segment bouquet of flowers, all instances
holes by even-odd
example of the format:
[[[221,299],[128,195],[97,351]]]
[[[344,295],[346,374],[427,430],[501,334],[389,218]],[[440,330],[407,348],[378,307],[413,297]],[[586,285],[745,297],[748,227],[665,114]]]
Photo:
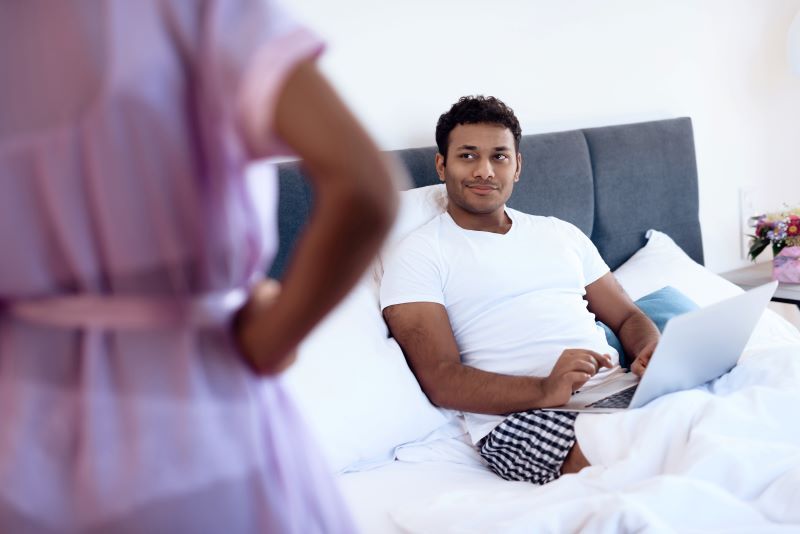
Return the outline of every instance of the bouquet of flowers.
[[[760,215],[750,218],[750,225],[755,228],[754,235],[748,235],[751,237],[749,253],[748,254],[751,260],[755,261],[756,257],[771,244],[773,253],[776,257],[784,247],[800,246],[800,208],[795,208],[787,211]]]

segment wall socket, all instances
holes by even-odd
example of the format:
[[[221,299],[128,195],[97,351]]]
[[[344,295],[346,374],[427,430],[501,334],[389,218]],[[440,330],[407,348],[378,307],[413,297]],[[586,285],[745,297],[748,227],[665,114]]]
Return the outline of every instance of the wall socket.
[[[741,240],[740,241],[740,254],[742,259],[748,259],[748,253],[750,246],[750,238],[746,236],[753,233],[754,229],[749,224],[750,217],[760,214],[756,209],[755,196],[756,192],[755,188],[749,187],[743,187],[739,189],[739,209],[740,231]]]

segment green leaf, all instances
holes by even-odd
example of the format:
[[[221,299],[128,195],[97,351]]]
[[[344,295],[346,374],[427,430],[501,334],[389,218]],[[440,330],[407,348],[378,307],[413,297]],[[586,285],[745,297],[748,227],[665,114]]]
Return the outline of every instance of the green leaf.
[[[762,253],[771,242],[768,240],[754,240],[749,250],[748,255],[752,261],[755,261],[756,257]]]

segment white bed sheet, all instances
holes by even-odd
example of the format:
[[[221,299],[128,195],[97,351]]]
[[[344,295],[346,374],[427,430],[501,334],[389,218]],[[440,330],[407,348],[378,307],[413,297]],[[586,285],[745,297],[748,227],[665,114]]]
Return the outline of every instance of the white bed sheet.
[[[661,397],[642,409],[614,414],[580,416],[577,427],[579,439],[593,466],[576,475],[566,476],[544,487],[500,480],[481,464],[479,456],[457,437],[399,451],[401,460],[375,470],[345,475],[339,480],[363,533],[419,532],[423,533],[476,532],[800,532],[800,332],[768,309],[758,326],[736,370],[704,388]]]
[[[339,479],[343,493],[362,532],[366,534],[392,534],[406,532],[394,518],[396,513],[413,513],[413,508],[447,494],[455,488],[471,488],[477,491],[485,491],[490,489],[501,490],[507,483],[501,480],[482,466],[450,463],[444,461],[412,463],[397,461],[373,470],[343,474]]]

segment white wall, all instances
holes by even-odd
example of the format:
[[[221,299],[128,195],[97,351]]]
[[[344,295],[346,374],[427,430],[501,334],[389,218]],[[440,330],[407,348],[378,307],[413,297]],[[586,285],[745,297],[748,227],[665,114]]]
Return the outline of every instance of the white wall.
[[[693,117],[700,179],[700,206],[707,266],[718,273],[747,264],[740,256],[739,221],[739,187],[757,188],[756,208],[779,209],[783,201],[800,205],[800,77],[792,77],[786,59],[787,32],[794,14],[800,10],[800,0],[408,0],[402,1],[350,0],[290,0],[294,10],[329,43],[320,65],[384,149],[432,145],[435,121],[462,94],[496,95],[516,110],[525,134],[681,116]]]

